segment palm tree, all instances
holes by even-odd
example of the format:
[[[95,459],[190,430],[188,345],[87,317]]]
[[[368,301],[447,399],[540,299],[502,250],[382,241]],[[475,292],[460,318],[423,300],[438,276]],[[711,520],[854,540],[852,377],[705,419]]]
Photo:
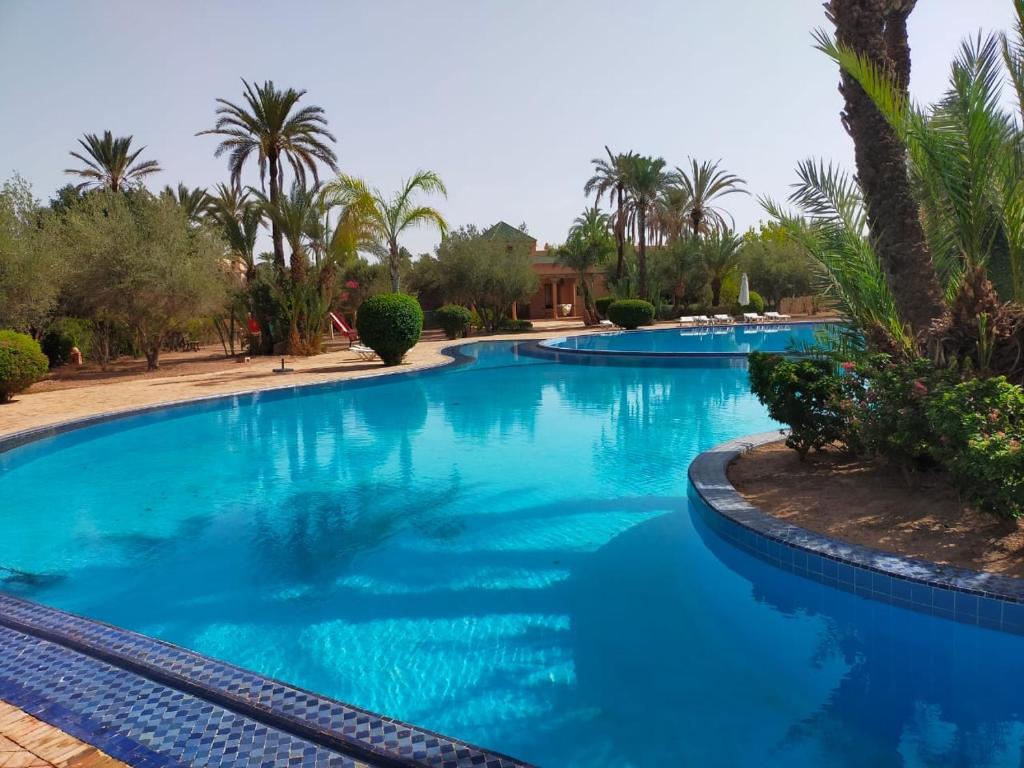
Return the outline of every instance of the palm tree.
[[[320,232],[321,199],[319,183],[308,189],[300,180],[296,179],[292,183],[288,194],[280,196],[276,203],[256,190],[250,190],[261,206],[264,214],[281,234],[283,240],[287,242],[290,250],[289,264],[292,281],[298,284],[304,280],[309,263],[309,252],[312,236]]]
[[[225,137],[214,152],[216,157],[229,152],[228,164],[233,183],[238,187],[245,163],[254,154],[258,160],[261,184],[268,174],[270,180],[269,199],[271,206],[276,206],[280,197],[284,160],[288,161],[299,181],[305,185],[307,170],[319,182],[317,162],[322,162],[336,172],[336,155],[326,141],[334,142],[335,138],[327,129],[323,108],[313,105],[299,108],[298,103],[307,91],[291,89],[277,90],[271,80],[260,86],[243,80],[245,105],[237,105],[225,99],[218,99],[217,120],[214,128],[200,132],[196,135],[212,134]],[[285,268],[283,235],[277,223],[272,222],[274,262],[279,269]]]
[[[654,213],[654,222],[657,229],[659,240],[671,245],[681,238],[684,232],[689,230],[689,221],[690,198],[686,190],[680,186],[669,186],[657,201]]]
[[[172,199],[181,206],[192,223],[199,223],[203,217],[208,205],[208,196],[206,190],[198,187],[190,189],[186,184],[179,183],[176,189],[167,184],[160,194]]]
[[[923,333],[934,319],[944,317],[947,312],[908,173],[906,149],[895,131],[844,63],[852,59],[862,59],[893,75],[900,99],[906,102],[910,67],[906,21],[917,0],[829,0],[825,10],[836,31],[835,41],[820,30],[817,34],[818,47],[841,64],[841,90],[844,100],[843,123],[854,143],[857,177],[862,187],[871,235],[901,316],[909,323],[915,335]]]
[[[415,204],[415,193],[419,191],[427,194],[438,193],[446,197],[447,191],[440,177],[434,171],[419,171],[403,183],[401,189],[389,199],[378,189],[370,189],[363,180],[343,174],[326,186],[326,193],[333,196],[335,202],[360,214],[362,220],[358,229],[364,230],[376,244],[380,251],[385,251],[389,267],[392,289],[396,293],[400,290],[401,249],[398,240],[406,230],[425,225],[436,227],[443,236],[448,232],[448,224],[436,208]]]
[[[743,242],[742,238],[730,230],[717,230],[702,240],[700,247],[702,262],[707,274],[712,292],[712,306],[719,306],[722,285],[724,281],[731,273],[735,272],[738,266],[741,246]]]
[[[590,285],[590,274],[597,268],[603,265],[614,251],[614,241],[609,232],[609,220],[607,215],[599,211],[596,206],[588,209],[574,220],[566,244],[557,250],[558,263],[576,271],[584,306],[584,323],[589,326],[598,321]]]
[[[633,155],[628,157],[625,167],[624,189],[628,197],[627,210],[634,221],[638,237],[638,249],[637,253],[639,290],[641,297],[647,298],[649,287],[646,258],[646,245],[648,218],[655,204],[670,182],[670,175],[664,171],[666,163],[664,159]]]
[[[205,217],[216,226],[237,260],[245,266],[247,282],[251,283],[255,276],[256,263],[255,248],[259,227],[263,219],[263,210],[259,203],[251,199],[249,192],[223,183],[218,185],[214,194],[207,194],[205,204]]]
[[[599,204],[603,196],[607,195],[616,208],[613,223],[617,249],[616,280],[621,280],[624,270],[625,245],[627,220],[625,183],[627,169],[632,158],[637,156],[632,152],[614,154],[606,145],[607,161],[603,158],[595,158],[591,160],[596,172],[584,185],[585,195],[595,194],[595,202]]]
[[[688,218],[691,235],[695,238],[712,230],[723,230],[732,225],[732,218],[716,204],[719,199],[727,195],[737,193],[748,194],[742,187],[746,182],[739,177],[718,168],[720,160],[715,162],[706,161],[699,163],[691,158],[689,171],[677,167],[674,181],[686,199],[686,214]]]
[[[84,138],[78,140],[86,154],[72,151],[68,154],[86,164],[84,168],[76,169],[65,169],[65,173],[78,176],[85,180],[76,186],[76,190],[80,191],[88,189],[108,189],[114,192],[142,186],[144,178],[161,170],[158,161],[154,160],[135,162],[146,147],[131,152],[132,136],[116,137],[108,130],[101,137],[94,134],[85,134]]]

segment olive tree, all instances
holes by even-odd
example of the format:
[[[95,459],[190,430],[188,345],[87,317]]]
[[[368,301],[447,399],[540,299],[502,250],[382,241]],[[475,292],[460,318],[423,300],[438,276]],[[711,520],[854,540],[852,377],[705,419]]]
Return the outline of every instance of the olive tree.
[[[101,360],[109,356],[109,335],[115,324],[122,323],[133,329],[151,371],[159,366],[160,350],[171,333],[183,329],[186,322],[219,309],[227,296],[229,264],[224,243],[211,229],[190,226],[186,210],[170,197],[156,198],[142,191],[130,193],[93,192],[59,221],[60,241],[69,263],[73,265],[68,291],[73,301],[93,320],[101,341]]]
[[[489,331],[497,330],[516,302],[526,300],[537,290],[537,277],[531,266],[529,250],[503,241],[483,238],[475,226],[466,226],[450,232],[437,248],[437,269],[442,292],[447,301],[474,307],[484,328]]]

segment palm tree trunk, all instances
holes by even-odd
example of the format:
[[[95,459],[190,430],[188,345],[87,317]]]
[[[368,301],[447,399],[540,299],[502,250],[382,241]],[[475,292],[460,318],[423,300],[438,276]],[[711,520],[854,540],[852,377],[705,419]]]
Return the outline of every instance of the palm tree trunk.
[[[277,152],[272,150],[268,154],[268,158],[270,177],[270,201],[272,206],[277,207],[280,193],[280,171],[278,162],[279,156]],[[279,270],[283,270],[285,266],[285,261],[283,241],[283,234],[275,221],[271,220],[272,230],[274,264]]]
[[[621,280],[624,272],[624,250],[625,232],[624,209],[624,192],[622,184],[619,184],[617,190],[617,208],[615,230],[617,249],[616,281]]]
[[[844,126],[854,142],[857,177],[864,193],[869,226],[890,289],[901,316],[917,336],[926,330],[933,320],[946,314],[947,310],[919,217],[919,210],[910,186],[905,148],[871,100],[855,80],[844,72],[840,89],[846,106],[842,116]],[[836,29],[837,42],[850,47],[895,74],[905,90],[909,73],[909,46],[906,40],[906,4],[900,3],[901,12],[886,14],[891,7],[883,0],[830,0],[826,10]],[[891,20],[893,26],[886,28],[886,20]]]
[[[400,291],[400,257],[397,242],[391,242],[389,246],[389,263],[392,292],[397,293]]]
[[[648,288],[646,254],[646,210],[641,206],[638,210],[638,232],[639,244],[637,257],[638,267],[639,298],[647,298]]]

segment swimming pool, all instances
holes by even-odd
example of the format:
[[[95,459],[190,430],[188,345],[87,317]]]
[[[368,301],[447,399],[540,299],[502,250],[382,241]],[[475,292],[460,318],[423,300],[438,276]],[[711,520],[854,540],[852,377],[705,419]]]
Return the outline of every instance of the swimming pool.
[[[686,467],[696,453],[727,438],[772,427],[738,367],[580,366],[522,356],[516,343],[470,345],[471,364],[412,376],[253,396],[144,414],[61,435],[0,454],[0,563],[37,576],[7,579],[3,590],[163,638],[297,684],[552,768],[693,765],[1019,765],[1024,739],[1024,701],[1017,676],[1024,639],[908,611],[802,579],[745,554],[709,531],[687,496]]]
[[[817,334],[827,328],[829,324],[808,322],[726,325],[609,332],[552,339],[541,343],[542,347],[562,351],[575,351],[601,354],[730,355],[746,355],[753,351],[772,352],[785,352],[797,345],[805,345],[815,342]]]

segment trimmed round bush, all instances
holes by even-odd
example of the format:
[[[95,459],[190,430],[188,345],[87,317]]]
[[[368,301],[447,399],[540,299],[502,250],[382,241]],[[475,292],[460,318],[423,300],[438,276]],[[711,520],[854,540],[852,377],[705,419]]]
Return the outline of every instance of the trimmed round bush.
[[[734,313],[737,314],[745,312],[755,312],[759,314],[765,310],[766,302],[758,292],[751,290],[749,293],[749,303],[745,305],[736,304]]]
[[[623,299],[612,302],[607,309],[607,316],[614,324],[626,329],[634,329],[640,326],[649,324],[653,321],[655,314],[655,308],[651,303],[640,299]]]
[[[40,346],[42,351],[48,359],[50,368],[55,368],[65,364],[70,359],[71,351],[75,345],[74,338],[59,329],[51,329],[43,335]]]
[[[608,308],[616,299],[610,296],[607,296],[595,299],[594,303],[596,311],[602,318],[606,318]]]
[[[0,331],[0,402],[7,402],[13,395],[25,390],[32,384],[42,379],[47,373],[49,362],[36,341],[27,335],[11,331]]]
[[[472,313],[468,308],[458,305],[447,304],[434,311],[434,318],[445,334],[448,339],[455,339],[465,336],[472,321]]]
[[[357,317],[357,329],[362,343],[372,348],[386,365],[396,365],[401,362],[406,352],[418,342],[422,331],[424,316],[420,304],[414,297],[399,293],[386,293],[373,296],[365,300],[359,307]]]

